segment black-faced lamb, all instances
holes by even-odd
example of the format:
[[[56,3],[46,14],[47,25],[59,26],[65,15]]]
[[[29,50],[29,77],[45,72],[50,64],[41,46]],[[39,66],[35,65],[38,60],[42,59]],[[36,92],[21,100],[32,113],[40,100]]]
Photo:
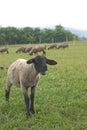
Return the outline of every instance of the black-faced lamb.
[[[58,63],[54,60],[49,59],[44,56],[36,56],[36,57],[29,60],[21,59],[19,59],[12,63],[8,69],[8,71],[6,83],[6,93],[5,91],[6,100],[9,101],[9,98],[10,90],[13,84],[14,85],[20,87],[23,93],[26,107],[26,115],[29,116],[30,116],[30,111],[33,115],[35,113],[34,106],[34,102],[35,90],[39,80],[40,76],[40,74],[45,75],[47,70],[47,64],[51,65],[55,65]],[[28,89],[30,86],[31,90],[30,98],[29,99],[28,93]]]

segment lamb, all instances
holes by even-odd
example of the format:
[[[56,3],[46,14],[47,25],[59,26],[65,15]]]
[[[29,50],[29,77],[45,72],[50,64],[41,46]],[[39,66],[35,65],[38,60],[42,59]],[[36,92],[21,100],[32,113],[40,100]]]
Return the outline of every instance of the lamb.
[[[21,59],[19,59],[12,63],[8,69],[8,71],[6,83],[6,89],[5,93],[6,101],[9,101],[9,98],[10,90],[13,84],[14,85],[20,87],[24,96],[25,103],[26,107],[26,115],[29,116],[30,116],[30,111],[33,115],[35,112],[34,108],[34,104],[35,90],[37,85],[40,78],[40,74],[45,75],[47,70],[47,64],[51,65],[55,65],[58,63],[54,60],[49,59],[44,56],[36,56],[36,57],[29,60]],[[31,90],[30,98],[29,99],[28,93],[28,89],[30,86]]]
[[[40,46],[36,46],[32,48],[29,54],[32,55],[34,54],[32,53],[37,53],[42,51],[44,55],[45,53],[46,55],[45,48],[46,50],[46,45],[38,45]]]
[[[48,47],[48,51],[50,49],[56,48],[57,50],[57,44],[52,44]]]
[[[3,53],[4,52],[9,53],[8,48],[7,48],[3,47],[5,48],[0,48],[0,52]]]

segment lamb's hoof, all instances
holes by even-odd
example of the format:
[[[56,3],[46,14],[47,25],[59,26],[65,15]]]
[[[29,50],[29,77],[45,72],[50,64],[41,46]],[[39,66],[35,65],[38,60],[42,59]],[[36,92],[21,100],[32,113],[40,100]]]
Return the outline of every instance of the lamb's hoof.
[[[35,114],[35,111],[31,109],[30,108],[30,112],[33,114]]]
[[[26,116],[27,118],[31,117],[30,113],[27,113],[26,111]]]

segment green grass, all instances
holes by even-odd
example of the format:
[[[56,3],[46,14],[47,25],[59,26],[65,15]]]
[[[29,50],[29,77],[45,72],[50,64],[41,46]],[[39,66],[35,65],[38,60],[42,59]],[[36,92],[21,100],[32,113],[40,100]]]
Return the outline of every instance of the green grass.
[[[42,74],[37,88],[35,98],[35,105],[36,113],[34,116],[33,114],[31,118],[26,118],[25,113],[25,107],[23,95],[20,90],[20,89],[15,87],[15,86],[12,87],[10,97],[10,101],[8,105],[5,100],[5,89],[7,70],[0,70],[0,130],[87,130],[87,42],[83,42],[75,43],[75,42],[70,44],[69,48],[57,50],[46,50],[46,53],[47,57],[55,60],[59,63],[55,66],[49,66],[48,64],[48,71],[46,76],[42,76]],[[0,66],[4,66],[8,67],[13,61],[19,58],[25,58],[27,59],[33,57],[23,53],[19,54],[16,54],[15,51],[18,46],[14,46],[9,46],[10,53],[8,54],[0,54]]]

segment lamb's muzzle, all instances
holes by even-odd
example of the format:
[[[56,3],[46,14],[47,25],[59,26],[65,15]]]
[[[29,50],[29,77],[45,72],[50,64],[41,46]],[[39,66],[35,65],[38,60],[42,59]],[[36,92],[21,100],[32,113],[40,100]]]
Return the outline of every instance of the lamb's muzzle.
[[[9,101],[9,98],[10,90],[13,84],[14,85],[20,87],[23,93],[26,107],[26,113],[29,117],[31,111],[32,115],[33,114],[35,113],[34,106],[34,101],[35,89],[38,83],[39,79],[39,74],[45,75],[47,70],[47,64],[52,65],[58,64],[57,63],[57,62],[53,60],[49,59],[44,56],[36,56],[36,57],[29,60],[21,59],[16,60],[16,61],[11,64],[8,70],[6,85],[6,91],[5,96],[6,94],[6,100]],[[29,99],[28,92],[28,87],[32,88],[31,89],[31,94]]]

